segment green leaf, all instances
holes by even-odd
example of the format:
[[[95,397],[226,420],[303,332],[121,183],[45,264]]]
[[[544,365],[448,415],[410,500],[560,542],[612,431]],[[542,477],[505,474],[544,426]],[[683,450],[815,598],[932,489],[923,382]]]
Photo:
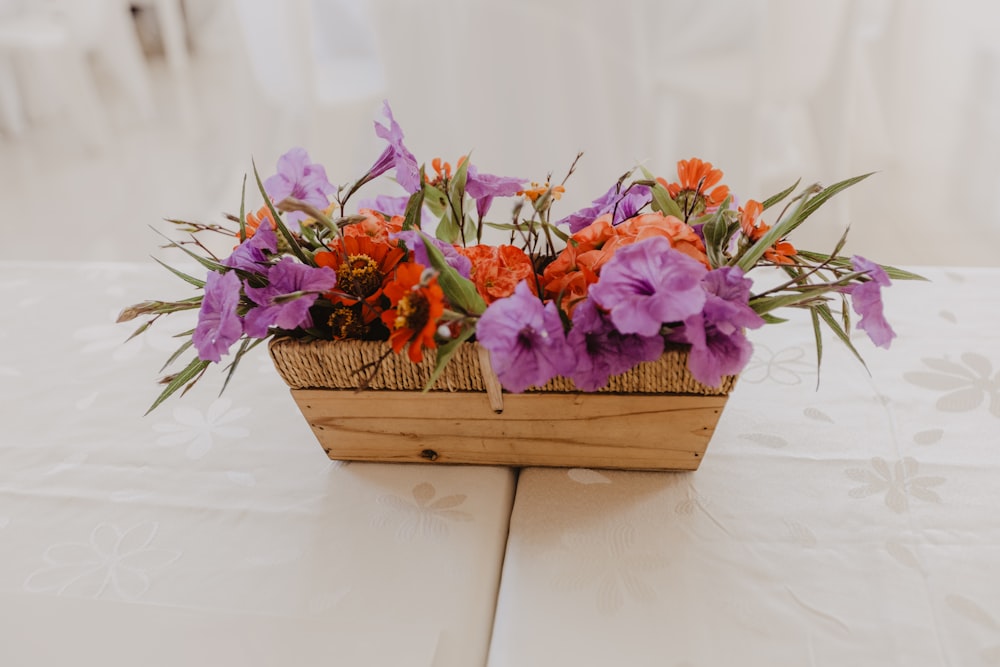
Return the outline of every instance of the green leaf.
[[[204,361],[195,356],[185,369],[175,376],[146,412],[146,416],[155,409],[165,400],[188,382],[191,381],[209,365],[210,361]]]
[[[149,320],[144,323],[137,328],[124,342],[128,343],[127,342],[140,335],[148,329],[152,325],[154,320]]]
[[[716,213],[709,218],[704,224],[703,229],[706,251],[711,267],[717,268],[725,264],[727,260],[725,250],[729,242],[731,228],[725,215],[730,200],[728,197]]]
[[[849,258],[841,257],[831,257],[831,255],[809,251],[799,251],[798,255],[811,261],[818,262],[824,262],[829,261],[830,264],[840,267],[850,267],[851,263]],[[879,266],[886,272],[890,279],[897,280],[913,280],[928,281],[928,279],[920,275],[894,267],[880,264]]]
[[[801,178],[789,187],[781,192],[766,199],[762,202],[762,209],[765,210],[780,202],[789,196],[798,186],[801,181]]]
[[[476,330],[474,326],[469,326],[461,331],[459,335],[438,348],[436,362],[434,370],[427,383],[422,391],[425,392],[429,391],[440,376],[447,364],[458,349],[460,345],[465,343],[474,334]]]
[[[237,367],[243,356],[266,339],[257,339],[243,338],[241,345],[235,354],[232,362],[227,367],[228,372],[225,379],[219,394],[221,396],[225,390],[234,374]]]
[[[652,206],[653,210],[664,214],[673,216],[683,220],[684,215],[680,208],[672,198],[666,188],[656,180],[652,173],[648,171],[645,167],[640,167],[647,180],[655,184],[651,186],[652,198]]]
[[[160,374],[171,365],[186,351],[193,346],[193,340],[189,339],[182,344],[167,360],[160,369]],[[190,336],[193,331],[187,334]]]
[[[789,320],[786,318],[780,318],[775,316],[768,313],[762,313],[761,318],[768,324],[778,324],[787,322]]]
[[[241,194],[241,201],[239,219],[239,232],[240,244],[246,241],[246,226],[245,201],[246,183],[247,177],[244,173]]]
[[[843,330],[832,314],[827,304],[819,304],[814,306],[814,310],[837,336],[848,348],[868,372],[868,367],[859,353],[851,341],[848,334]]]
[[[402,230],[421,229],[421,224],[422,208],[424,203],[425,195],[425,189],[421,188],[409,198],[405,211]],[[420,173],[421,182],[424,182],[425,176],[424,171],[422,166]]]
[[[422,190],[424,194],[424,203],[433,214],[436,217],[440,218],[443,214],[447,207],[447,199],[444,193],[437,187],[430,184],[425,181]],[[420,173],[425,173],[422,168]]]
[[[450,208],[445,208],[437,227],[435,234],[436,238],[450,244],[456,243],[461,236],[461,232]]]
[[[186,282],[200,288],[204,288],[206,281],[195,278],[168,265],[154,256],[153,260]]]
[[[486,308],[486,304],[471,281],[465,278],[447,263],[442,253],[423,232],[419,232],[423,239],[428,258],[433,268],[439,272],[438,282],[450,304],[468,314],[477,315],[482,314]]]
[[[755,297],[750,300],[749,305],[759,316],[778,308],[797,306],[822,298],[823,294],[830,291],[830,287],[817,285],[813,288],[804,288],[798,293]]]
[[[844,180],[822,189],[819,193],[805,201],[794,221],[790,227],[782,236],[786,235],[800,225],[825,202],[840,192],[864,180],[875,172],[870,172]]]
[[[157,234],[161,236],[169,242],[169,247],[179,249],[207,269],[218,272],[224,272],[230,270],[230,267],[227,267],[220,263],[197,254],[188,249],[153,227],[149,227]]]
[[[810,309],[811,320],[813,326],[817,357],[817,390],[819,386],[821,363],[823,351],[823,344],[819,318],[816,309]]]
[[[277,228],[281,235],[286,241],[294,254],[302,263],[312,265],[314,264],[308,260],[302,249],[290,231],[285,225],[267,194],[265,190],[257,169],[255,163],[252,163],[254,175],[261,195],[276,224]]]
[[[728,264],[738,266],[745,272],[750,271],[765,253],[769,249],[786,236],[790,230],[797,226],[799,218],[808,201],[807,197],[803,198],[792,215],[779,221],[766,233],[754,243],[740,256],[734,257]]]

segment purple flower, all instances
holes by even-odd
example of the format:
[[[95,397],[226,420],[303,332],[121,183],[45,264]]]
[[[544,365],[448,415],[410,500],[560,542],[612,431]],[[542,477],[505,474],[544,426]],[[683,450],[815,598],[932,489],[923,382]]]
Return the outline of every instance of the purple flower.
[[[447,264],[453,268],[465,278],[470,278],[471,268],[471,261],[465,256],[460,254],[453,245],[432,237],[427,237],[442,253]],[[390,235],[390,239],[403,241],[409,249],[413,251],[414,261],[427,267],[431,266],[424,242],[424,237],[416,230],[401,231]]]
[[[222,355],[227,354],[231,345],[243,335],[243,324],[237,314],[241,283],[235,271],[220,273],[213,271],[208,274],[196,327],[191,339],[202,361],[220,362]]]
[[[653,237],[622,248],[603,266],[598,282],[590,288],[590,295],[598,305],[610,312],[610,317],[617,330],[623,334],[656,335],[664,323],[682,321],[701,310],[706,298],[700,282],[706,271],[705,267],[695,260],[672,248],[669,241],[662,237]]]
[[[396,171],[396,180],[408,193],[414,193],[421,187],[420,173],[415,156],[407,149],[403,143],[404,136],[400,127],[394,119],[388,102],[384,101],[383,113],[389,122],[388,128],[375,121],[376,134],[381,138],[385,139],[389,144],[366,175],[366,180],[370,180],[395,167]]]
[[[384,195],[379,195],[374,198],[369,198],[361,200],[358,204],[358,209],[364,209],[375,210],[389,217],[396,216],[404,216],[411,195],[395,197]]]
[[[479,173],[475,165],[469,164],[465,192],[476,201],[478,214],[480,218],[484,217],[490,208],[494,197],[499,196],[512,196],[522,189],[527,179],[500,176]]]
[[[891,282],[887,274],[879,265],[855,254],[851,259],[852,266],[857,271],[866,271],[870,281],[849,286],[845,290],[851,297],[853,310],[862,317],[856,327],[865,331],[876,346],[889,349],[891,341],[896,335],[884,316],[881,288],[890,286]]]
[[[229,257],[222,262],[226,266],[233,268],[255,273],[261,273],[263,266],[267,264],[268,257],[265,251],[274,254],[277,250],[277,236],[269,224],[262,224],[253,236],[237,246]]]
[[[332,289],[336,283],[336,273],[328,267],[316,268],[299,263],[291,257],[286,256],[269,270],[268,277],[269,285],[259,288],[244,285],[246,294],[258,307],[252,309],[246,314],[245,325],[247,335],[256,338],[265,338],[271,325],[287,330],[311,327],[313,323],[309,310],[318,297],[318,293]]]
[[[607,385],[609,377],[629,370],[640,362],[656,360],[663,353],[664,341],[660,335],[644,336],[618,333],[608,317],[590,298],[576,306],[573,315],[573,326],[567,337],[567,342],[575,357],[575,368],[568,374],[581,391],[595,391]]]
[[[572,352],[567,344],[561,321],[554,303],[543,304],[531,291],[527,283],[523,281],[516,286],[513,296],[494,301],[482,315],[477,325],[476,333],[479,343],[490,352],[492,364],[504,388],[514,393],[522,392],[529,387],[543,385],[551,378],[571,371],[574,364]]]
[[[614,213],[612,223],[616,225],[634,216],[637,212],[651,201],[652,197],[650,189],[645,186],[636,185],[631,187],[624,194],[618,190],[620,185],[616,184],[603,195],[592,202],[591,206],[575,212],[555,224],[568,224],[571,233],[576,233],[589,225],[597,218],[608,213]]]
[[[702,286],[706,294],[705,304],[701,312],[684,319],[684,325],[667,336],[670,341],[691,344],[688,367],[695,379],[708,386],[718,386],[723,376],[737,374],[742,370],[752,355],[752,347],[742,331],[746,328],[755,329],[763,325],[764,321],[748,304],[752,281],[744,276],[742,270],[737,267],[723,267],[707,273],[702,280]]]
[[[328,208],[329,202],[328,195],[337,191],[328,181],[324,167],[315,163],[310,163],[308,154],[305,149],[296,147],[292,149],[280,157],[277,164],[278,173],[268,178],[264,183],[265,192],[276,202],[292,196],[321,210]],[[305,213],[296,211],[285,214],[285,221],[290,227],[297,230],[299,221],[308,217]]]

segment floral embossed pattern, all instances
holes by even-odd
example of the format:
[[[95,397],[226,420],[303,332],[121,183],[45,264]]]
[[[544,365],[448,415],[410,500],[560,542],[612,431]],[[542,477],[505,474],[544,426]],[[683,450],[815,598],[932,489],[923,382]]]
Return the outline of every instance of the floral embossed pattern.
[[[989,412],[994,416],[1000,418],[1000,370],[994,372],[993,366],[989,359],[977,353],[968,352],[961,355],[961,364],[945,358],[926,358],[922,361],[931,371],[908,372],[903,375],[906,381],[921,387],[945,393],[935,403],[938,410],[949,412],[966,412],[979,408],[984,402],[988,402]]]
[[[437,492],[433,484],[425,482],[412,487],[412,500],[389,494],[380,496],[376,502],[390,509],[388,512],[376,518],[374,523],[377,527],[397,523],[396,538],[400,541],[407,542],[424,535],[440,539],[448,535],[450,522],[473,520],[472,514],[455,508],[465,503],[466,495],[456,494],[435,498]]]
[[[614,614],[624,606],[627,598],[646,603],[656,600],[655,592],[644,577],[650,572],[661,569],[667,565],[666,555],[636,547],[636,528],[624,522],[607,526],[604,530],[588,533],[576,533],[564,536],[563,541],[565,547],[574,554],[571,562],[556,576],[555,585],[560,589],[580,590],[596,587],[596,602],[598,611],[604,615]]]
[[[910,497],[929,502],[941,503],[941,498],[931,488],[945,483],[945,478],[932,476],[917,476],[918,462],[910,456],[896,462],[892,467],[882,458],[876,457],[871,460],[872,469],[851,468],[844,471],[849,478],[864,484],[851,490],[848,494],[853,498],[861,498],[884,493],[886,505],[895,512],[902,513],[908,508]]]
[[[152,548],[159,528],[156,522],[144,522],[123,530],[114,525],[103,523],[97,525],[90,534],[89,541],[84,543],[61,543],[50,546],[43,555],[46,566],[32,573],[24,582],[24,589],[33,592],[54,592],[58,595],[66,594],[97,598],[111,591],[124,600],[135,600],[145,594],[151,585],[150,574],[175,562],[181,555],[180,551]]]

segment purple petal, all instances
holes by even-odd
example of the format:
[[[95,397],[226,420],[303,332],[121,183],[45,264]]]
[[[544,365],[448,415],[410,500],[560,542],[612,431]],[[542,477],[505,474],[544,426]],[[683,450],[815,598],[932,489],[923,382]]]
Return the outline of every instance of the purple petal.
[[[236,313],[240,295],[240,282],[236,272],[228,271],[222,274],[212,271],[207,277],[203,298],[196,327],[192,336],[192,340],[200,359],[206,361],[219,362],[222,355],[227,354],[232,344],[243,335],[243,324]]]
[[[706,296],[700,281],[706,273],[705,267],[695,260],[673,249],[666,238],[655,237],[621,248],[602,269],[600,279],[590,289],[590,295],[598,305],[610,312],[610,318],[620,333],[650,336],[657,334],[663,324],[682,321],[693,314],[700,312],[705,302]]]
[[[482,315],[477,325],[477,341],[490,352],[492,364],[502,384],[508,391],[521,392],[531,386],[540,386],[556,375],[570,373],[575,363],[572,352],[567,344],[560,317],[553,303],[543,304],[530,290],[527,283],[523,281],[517,285],[512,296],[494,301]]]
[[[865,331],[876,346],[888,349],[896,334],[884,316],[881,289],[892,285],[889,277],[879,265],[860,256],[853,256],[851,261],[855,271],[865,271],[872,280],[850,286],[844,290],[851,296],[852,308],[861,318],[857,325],[858,329]]]

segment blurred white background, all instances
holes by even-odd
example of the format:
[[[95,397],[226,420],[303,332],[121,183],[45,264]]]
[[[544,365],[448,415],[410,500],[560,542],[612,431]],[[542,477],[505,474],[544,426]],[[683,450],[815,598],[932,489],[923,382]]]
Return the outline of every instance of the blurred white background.
[[[238,209],[240,184],[253,156],[266,177],[280,154],[293,145],[304,145],[336,184],[356,178],[381,151],[372,129],[382,99],[389,99],[417,160],[454,159],[471,150],[483,171],[540,180],[551,170],[560,179],[579,149],[586,152],[562,205],[566,214],[597,196],[636,161],[669,178],[678,159],[698,156],[717,164],[738,197],[762,199],[795,181],[829,183],[866,171],[879,173],[839,198],[792,238],[801,247],[824,251],[851,225],[848,249],[891,264],[999,265],[1000,213],[995,206],[1000,182],[1000,3],[988,0],[429,0],[0,0],[0,258],[143,260],[160,241],[148,227],[166,228],[164,216],[213,222]]]

